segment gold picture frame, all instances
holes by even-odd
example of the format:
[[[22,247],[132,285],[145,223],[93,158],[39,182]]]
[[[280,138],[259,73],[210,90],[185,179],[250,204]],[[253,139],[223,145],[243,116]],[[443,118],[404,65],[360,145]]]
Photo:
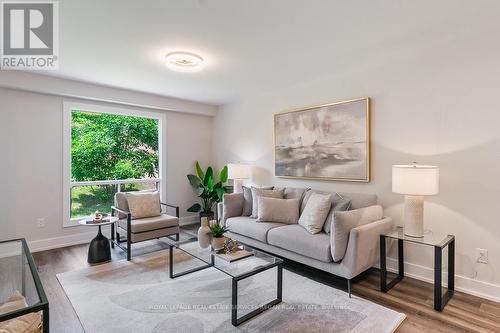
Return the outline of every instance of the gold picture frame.
[[[273,134],[274,150],[274,177],[287,178],[337,181],[360,182],[371,182],[371,110],[369,97],[364,97],[325,104],[315,105],[274,114]]]

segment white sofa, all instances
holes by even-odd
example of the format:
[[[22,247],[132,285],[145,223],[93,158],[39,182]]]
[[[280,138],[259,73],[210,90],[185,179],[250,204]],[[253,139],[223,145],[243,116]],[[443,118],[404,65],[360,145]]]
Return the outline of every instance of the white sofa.
[[[391,231],[393,224],[392,219],[389,217],[356,227],[350,230],[346,253],[342,260],[335,263],[332,256],[332,250],[335,245],[330,234],[323,232],[312,234],[298,224],[291,225],[271,222],[259,222],[254,218],[247,216],[240,216],[224,217],[224,205],[231,204],[230,211],[243,211],[243,193],[226,194],[225,200],[219,204],[218,213],[222,223],[230,229],[227,236],[248,245],[276,255],[285,258],[322,270],[347,279],[349,295],[350,295],[350,280],[371,267],[379,260],[379,234]],[[351,209],[357,209],[377,204],[377,196],[371,194],[339,193],[342,197],[351,199]],[[231,200],[226,200],[229,196]]]

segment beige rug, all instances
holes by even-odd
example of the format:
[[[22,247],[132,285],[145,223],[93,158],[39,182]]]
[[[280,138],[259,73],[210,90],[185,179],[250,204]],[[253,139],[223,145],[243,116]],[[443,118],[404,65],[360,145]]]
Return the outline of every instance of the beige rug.
[[[285,270],[283,276],[283,302],[277,307],[270,309],[236,328],[231,325],[230,318],[231,296],[231,280],[227,275],[211,268],[171,280],[168,275],[168,251],[162,251],[135,258],[129,262],[124,260],[64,273],[57,276],[87,333],[110,332],[274,332],[364,332],[378,333],[394,332],[404,319],[405,315],[357,297],[350,299],[345,292],[332,288]],[[238,303],[249,309],[274,298],[276,291],[276,270],[272,269],[241,281],[239,285]],[[176,270],[195,266],[196,262],[184,254],[176,254]]]

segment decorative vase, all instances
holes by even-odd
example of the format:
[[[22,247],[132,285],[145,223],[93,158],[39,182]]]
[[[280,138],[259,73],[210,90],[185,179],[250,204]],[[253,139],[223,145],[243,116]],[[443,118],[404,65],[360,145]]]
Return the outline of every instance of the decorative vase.
[[[198,243],[201,249],[202,248],[208,248],[210,245],[211,241],[211,237],[208,218],[206,217],[202,217],[201,220],[201,226],[198,231]]]
[[[212,237],[211,244],[213,249],[216,251],[222,250],[224,248],[225,238],[224,236],[220,237]]]

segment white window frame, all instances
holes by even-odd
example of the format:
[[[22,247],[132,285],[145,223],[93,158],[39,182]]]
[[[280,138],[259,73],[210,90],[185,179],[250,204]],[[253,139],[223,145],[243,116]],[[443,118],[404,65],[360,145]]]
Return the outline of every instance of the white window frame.
[[[166,200],[166,147],[165,143],[166,137],[166,114],[161,112],[154,112],[95,104],[81,103],[77,102],[65,101],[63,103],[63,220],[63,227],[68,227],[79,226],[78,221],[82,218],[71,218],[71,189],[72,185],[71,178],[71,148],[72,144],[71,133],[71,123],[72,119],[71,115],[73,111],[80,111],[138,117],[158,120],[159,132],[158,150],[159,154],[159,182],[160,196],[162,200]],[[124,181],[117,181],[119,183]]]

